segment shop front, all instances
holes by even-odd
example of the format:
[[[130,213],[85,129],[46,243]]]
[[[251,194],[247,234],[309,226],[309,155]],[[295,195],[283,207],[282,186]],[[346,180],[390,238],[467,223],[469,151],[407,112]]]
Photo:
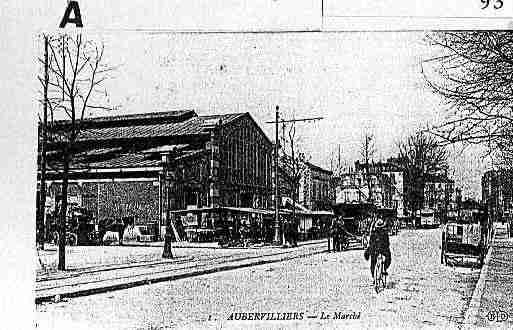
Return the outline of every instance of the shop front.
[[[172,211],[175,227],[178,234],[178,240],[185,240],[191,242],[218,242],[222,243],[233,242],[260,243],[267,242],[272,240],[272,219],[273,211],[249,208],[221,207],[214,208],[202,208]]]

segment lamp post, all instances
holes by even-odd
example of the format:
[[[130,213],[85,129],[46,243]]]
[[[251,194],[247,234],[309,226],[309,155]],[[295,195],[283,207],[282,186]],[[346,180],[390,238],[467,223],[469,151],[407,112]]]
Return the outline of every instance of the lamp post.
[[[164,238],[164,248],[162,256],[164,258],[173,258],[173,255],[171,247],[172,238],[171,234],[172,230],[171,215],[171,208],[174,207],[175,201],[174,191],[175,179],[174,174],[171,168],[173,165],[173,170],[176,163],[172,160],[174,159],[174,155],[171,151],[162,155],[162,158],[164,170],[164,177],[166,196],[166,232]]]
[[[274,181],[275,187],[275,214],[274,233],[274,237],[273,242],[278,245],[281,241],[280,232],[281,222],[280,224],[279,213],[280,202],[279,189],[279,181],[278,177],[279,165],[279,138],[278,134],[279,126],[279,106],[276,106],[275,119],[275,151],[274,155],[275,157],[274,161],[275,175]]]

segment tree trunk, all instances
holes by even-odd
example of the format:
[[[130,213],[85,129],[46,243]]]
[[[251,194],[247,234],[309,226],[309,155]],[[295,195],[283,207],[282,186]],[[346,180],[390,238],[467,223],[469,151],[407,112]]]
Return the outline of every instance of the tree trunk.
[[[61,194],[62,198],[61,201],[61,205],[59,225],[59,231],[58,262],[58,270],[65,270],[65,254],[66,236],[67,208],[68,204],[67,200],[68,194],[68,182],[70,159],[69,151],[65,149],[64,155],[64,159],[62,179]]]
[[[40,179],[40,192],[38,196],[37,203],[36,234],[36,240],[39,249],[44,250],[45,232],[45,215],[46,193],[46,155],[47,133],[48,87],[48,82],[49,78],[48,71],[48,36],[44,35],[44,76],[43,95],[44,99],[43,108],[43,121],[41,126],[41,135],[39,135],[41,139],[40,144],[40,172],[41,170]]]

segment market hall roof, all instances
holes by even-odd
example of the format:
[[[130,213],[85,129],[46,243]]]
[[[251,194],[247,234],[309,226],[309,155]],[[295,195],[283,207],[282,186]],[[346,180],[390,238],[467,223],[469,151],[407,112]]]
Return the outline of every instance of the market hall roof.
[[[199,115],[193,110],[176,110],[178,111],[157,112],[104,117],[92,117],[76,122],[80,129],[76,141],[80,144],[111,142],[115,144],[118,142],[134,140],[144,141],[150,139],[160,139],[175,138],[179,140],[208,136],[212,129],[218,126],[225,126],[244,118],[252,122],[267,143],[273,144],[248,112],[208,115]],[[50,148],[66,142],[69,132],[70,120],[60,120],[52,123],[50,130],[51,139]]]
[[[161,114],[130,115],[126,115],[119,117],[113,117],[110,121],[101,116],[97,123],[94,118],[88,119],[84,123],[84,127],[80,132],[78,139],[80,141],[89,141],[110,140],[140,138],[205,135],[209,133],[212,128],[219,124],[226,124],[246,114],[244,113],[238,113],[218,115],[199,116],[195,113],[179,111],[176,115],[174,111]]]
[[[175,159],[179,160],[195,156],[205,152],[205,149],[195,149],[188,145],[182,144],[176,145],[168,145],[142,150],[124,150],[118,147],[109,148],[91,149],[75,154],[71,165],[71,169],[79,169],[102,168],[102,169],[115,168],[157,167],[162,166],[162,160],[159,154],[171,150],[180,150],[179,154],[175,155]],[[62,168],[61,162],[51,162],[54,168]]]
[[[71,168],[77,170],[99,168],[97,169],[118,168],[153,167],[161,166],[162,160],[160,154],[179,149],[179,154],[176,159],[181,159],[199,156],[205,151],[204,142],[196,143],[196,141],[204,141],[210,134],[211,130],[219,125],[224,126],[246,116],[252,119],[248,113],[236,113],[198,116],[194,110],[181,110],[174,111],[103,117],[88,118],[79,122],[80,130]],[[62,150],[57,141],[47,151],[49,165],[56,169],[61,168]],[[53,131],[65,131],[71,121],[55,121]]]

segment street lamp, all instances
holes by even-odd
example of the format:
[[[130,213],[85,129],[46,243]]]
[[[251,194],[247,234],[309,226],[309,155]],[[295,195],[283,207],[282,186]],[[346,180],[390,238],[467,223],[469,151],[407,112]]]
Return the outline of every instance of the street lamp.
[[[171,235],[172,228],[171,217],[171,209],[174,205],[175,198],[174,193],[174,188],[176,177],[174,177],[171,166],[175,167],[174,157],[176,156],[170,150],[170,152],[163,154],[162,157],[164,172],[164,179],[166,190],[166,232],[164,238],[164,248],[162,256],[164,258],[173,258],[173,255],[171,247],[172,238]]]

